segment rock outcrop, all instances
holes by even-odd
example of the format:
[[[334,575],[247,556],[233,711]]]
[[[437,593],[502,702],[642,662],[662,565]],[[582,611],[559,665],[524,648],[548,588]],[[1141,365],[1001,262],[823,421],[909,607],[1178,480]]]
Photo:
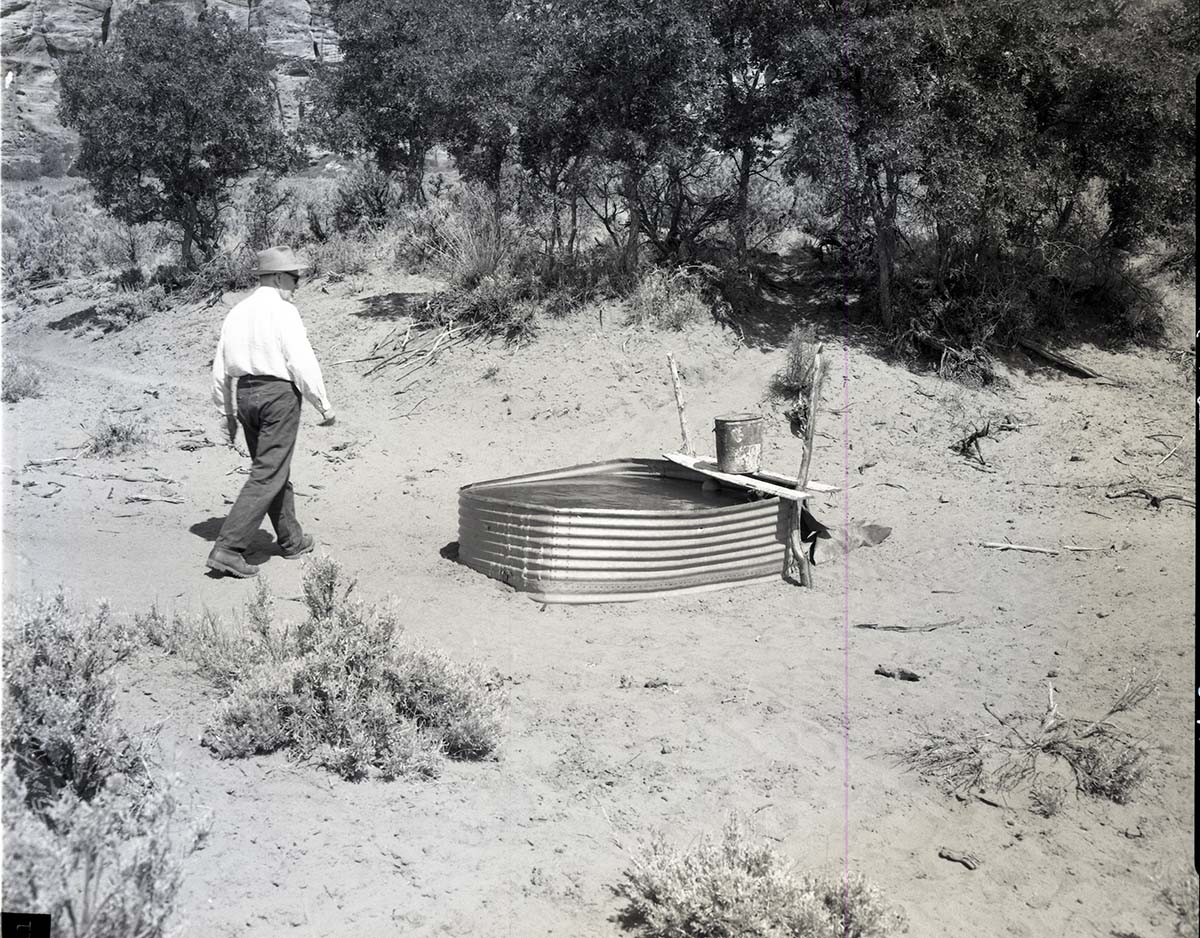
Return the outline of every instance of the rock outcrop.
[[[57,70],[64,57],[93,45],[108,43],[118,36],[123,15],[146,0],[0,0],[0,73],[2,77],[2,116],[3,164],[10,173],[30,172],[50,156],[57,159],[65,144],[69,149],[72,136],[57,120],[59,90]],[[295,127],[300,115],[300,94],[310,63],[335,58],[338,48],[329,13],[329,0],[163,0],[195,14],[220,12],[258,32],[279,60],[275,80],[279,114],[286,127]]]

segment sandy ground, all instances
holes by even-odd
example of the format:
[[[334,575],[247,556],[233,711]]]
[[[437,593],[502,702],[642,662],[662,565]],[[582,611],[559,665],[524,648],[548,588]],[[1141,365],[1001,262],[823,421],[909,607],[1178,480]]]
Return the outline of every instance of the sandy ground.
[[[1191,383],[1164,351],[1072,350],[1115,381],[1085,382],[1022,358],[1007,364],[1007,388],[973,391],[890,362],[827,323],[833,367],[812,475],[845,490],[813,508],[823,520],[863,519],[893,526],[890,540],[818,569],[813,592],[777,583],[633,604],[543,607],[441,555],[457,535],[456,488],[480,479],[677,448],[677,424],[664,353],[673,349],[685,375],[693,428],[703,437],[717,413],[759,408],[767,415],[766,465],[793,473],[801,455],[767,383],[783,362],[777,327],[736,332],[708,322],[671,334],[625,328],[613,312],[548,322],[534,344],[477,343],[451,352],[402,395],[390,371],[364,379],[362,358],[431,281],[397,274],[301,288],[298,298],[340,419],[324,429],[307,408],[293,472],[303,522],[373,598],[396,597],[409,635],[503,672],[510,702],[498,761],[455,765],[432,783],[349,783],[281,757],[219,762],[198,741],[217,696],[186,663],[148,650],[121,676],[122,715],[136,728],[158,725],[163,766],[180,775],[189,798],[215,815],[210,841],[189,863],[177,919],[184,935],[621,935],[615,885],[633,846],[656,828],[685,844],[739,810],[803,868],[861,870],[910,916],[913,936],[1174,935],[1175,920],[1157,894],[1170,875],[1189,866],[1193,836],[1194,510],[1175,500],[1154,511],[1141,499],[1107,500],[1105,492],[1134,478],[1158,492],[1195,490]],[[106,336],[46,328],[87,304],[69,299],[5,323],[5,348],[43,364],[47,396],[3,405],[4,594],[64,587],[82,603],[108,596],[117,610],[238,614],[253,584],[205,576],[202,561],[242,477],[208,402],[208,367],[226,305],[174,311]],[[919,730],[997,730],[985,710],[1040,712],[1050,680],[1064,715],[1098,716],[1132,672],[1162,671],[1161,691],[1122,723],[1154,746],[1152,775],[1130,805],[1073,796],[1051,820],[1030,813],[1025,796],[956,800],[905,769],[892,754]],[[105,408],[145,418],[152,442],[129,456],[26,467],[81,445]],[[303,565],[273,555],[265,532],[259,556],[283,617],[299,618]],[[974,423],[1005,416],[1019,428],[982,441],[990,473],[949,452]],[[1115,548],[1053,555],[981,549],[981,540]],[[859,623],[918,625],[962,617],[960,625],[912,634],[853,629]],[[1188,346],[1195,320],[1191,296],[1180,298],[1176,346]],[[923,680],[907,684],[873,674],[880,663],[912,668]],[[978,856],[976,871],[938,857],[942,846]],[[181,502],[126,502],[142,494]]]

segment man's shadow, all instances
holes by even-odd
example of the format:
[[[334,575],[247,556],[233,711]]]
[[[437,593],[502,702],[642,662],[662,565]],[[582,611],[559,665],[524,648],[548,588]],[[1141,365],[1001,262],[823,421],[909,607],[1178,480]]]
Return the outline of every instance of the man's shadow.
[[[273,556],[282,556],[282,552],[272,535],[264,529],[260,529],[254,536],[243,557],[249,564],[260,565]],[[188,531],[209,542],[215,542],[226,518],[220,517],[211,517],[206,520],[191,525]],[[210,570],[206,574],[214,578],[224,575]]]

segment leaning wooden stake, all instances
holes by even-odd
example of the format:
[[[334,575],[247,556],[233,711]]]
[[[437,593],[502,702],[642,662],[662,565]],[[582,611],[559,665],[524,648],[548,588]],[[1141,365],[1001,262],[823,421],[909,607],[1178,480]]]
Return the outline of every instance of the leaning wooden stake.
[[[801,515],[807,500],[790,502],[788,519],[783,576],[787,580],[808,588],[813,586],[811,567],[807,550],[802,540]],[[822,357],[823,345],[818,344],[813,359],[807,404],[803,456],[795,487],[801,491],[807,486],[814,444],[816,418],[820,400],[821,389],[825,375],[825,363]]]
[[[688,455],[696,455],[687,420],[683,392],[673,353],[668,352],[667,356],[670,369],[681,430],[683,451]]]

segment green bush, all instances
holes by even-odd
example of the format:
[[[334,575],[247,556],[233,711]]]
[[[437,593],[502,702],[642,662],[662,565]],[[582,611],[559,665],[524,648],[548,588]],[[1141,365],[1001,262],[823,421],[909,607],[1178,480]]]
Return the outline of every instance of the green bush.
[[[768,845],[756,839],[746,823],[735,818],[728,822],[719,839],[706,835],[685,851],[671,846],[657,835],[634,858],[616,892],[627,902],[622,916],[624,924],[643,938],[882,938],[907,932],[904,914],[887,906],[880,894],[855,873],[846,878],[799,874]]]
[[[313,561],[303,579],[308,616],[296,629],[277,629],[272,621],[269,594],[263,585],[248,610],[250,625],[235,637],[165,626],[155,611],[141,621],[159,640],[197,661],[208,674],[225,676],[219,682],[231,690],[206,727],[202,741],[220,758],[234,758],[286,749],[296,758],[312,761],[350,780],[376,774],[385,779],[439,774],[444,758],[481,759],[493,755],[499,743],[501,698],[497,681],[476,667],[458,665],[438,654],[401,640],[393,612],[352,599],[354,582],[345,579],[335,561],[323,558]]]
[[[43,386],[41,371],[38,367],[27,360],[17,357],[4,356],[2,377],[0,381],[0,398],[6,403],[13,403],[26,398],[38,398],[42,396]]]

